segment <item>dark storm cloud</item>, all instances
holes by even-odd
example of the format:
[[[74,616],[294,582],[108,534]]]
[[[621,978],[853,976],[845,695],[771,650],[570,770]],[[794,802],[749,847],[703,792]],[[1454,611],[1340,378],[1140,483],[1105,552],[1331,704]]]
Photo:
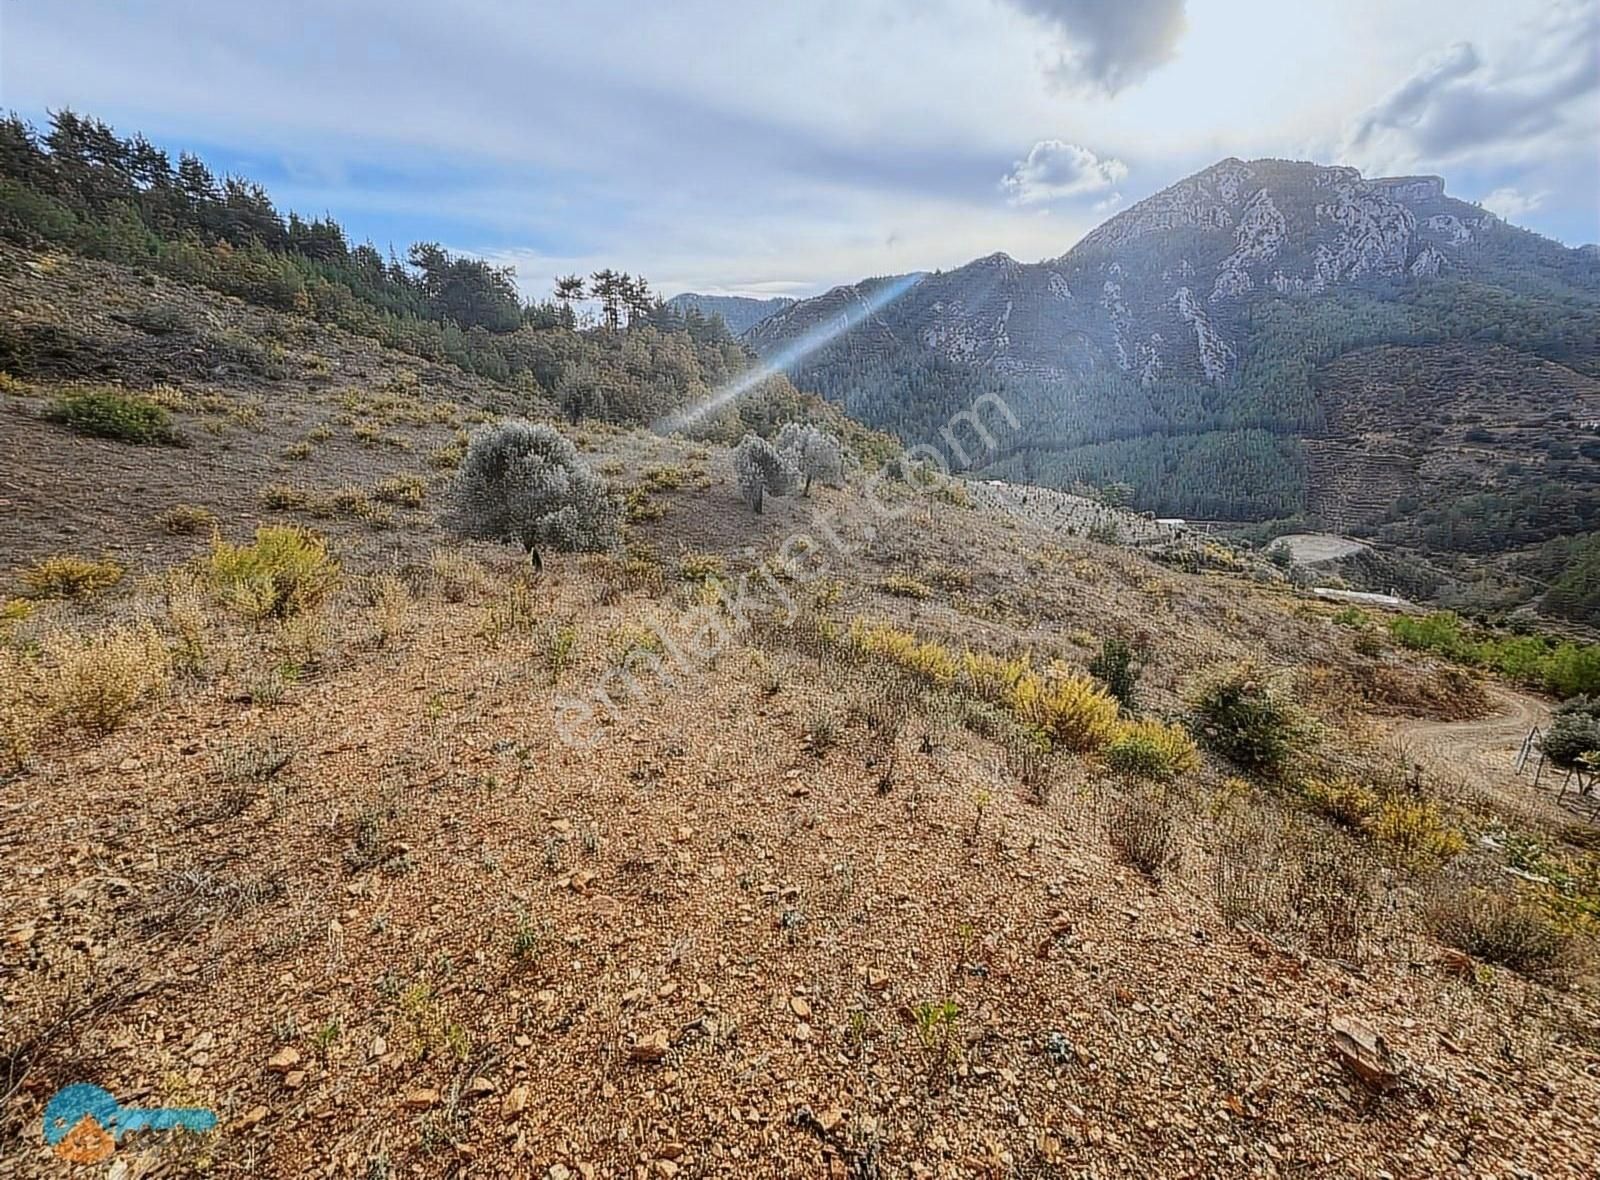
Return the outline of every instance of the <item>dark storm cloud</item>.
[[[1051,26],[1066,43],[1061,58],[1052,71],[1063,83],[1099,90],[1111,96],[1137,82],[1174,56],[1178,42],[1186,29],[1185,0],[1008,0],[1013,6]]]

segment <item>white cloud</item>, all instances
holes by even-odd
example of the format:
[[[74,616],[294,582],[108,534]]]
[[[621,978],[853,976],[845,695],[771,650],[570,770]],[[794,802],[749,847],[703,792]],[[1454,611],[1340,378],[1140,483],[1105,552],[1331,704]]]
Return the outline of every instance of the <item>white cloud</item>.
[[[1495,189],[1480,201],[1483,207],[1508,221],[1518,221],[1544,204],[1550,193],[1541,191],[1526,194],[1510,186]]]
[[[1009,0],[1014,5],[1051,28],[1062,50],[1050,73],[1066,85],[1100,91],[1111,96],[1140,81],[1175,55],[1176,47],[1186,29],[1185,0]]]
[[[1470,42],[1459,42],[1424,59],[1409,77],[1357,120],[1347,136],[1345,155],[1376,168],[1423,166],[1439,169],[1463,161],[1491,164],[1547,160],[1561,150],[1592,150],[1598,120],[1594,92],[1600,88],[1600,8],[1590,0],[1557,0],[1541,9],[1541,18],[1526,27],[1515,41],[1488,57]]]
[[[1017,161],[1012,169],[1000,182],[1011,203],[1019,205],[1038,204],[1087,195],[1110,188],[1126,177],[1128,168],[1120,159],[1100,158],[1089,148],[1057,139],[1046,139],[1034,144],[1025,159]]]

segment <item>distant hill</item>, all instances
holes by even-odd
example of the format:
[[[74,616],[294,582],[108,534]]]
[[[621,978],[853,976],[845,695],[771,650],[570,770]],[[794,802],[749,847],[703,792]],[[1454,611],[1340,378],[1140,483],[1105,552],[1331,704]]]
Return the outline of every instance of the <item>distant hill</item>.
[[[803,358],[789,375],[868,422],[923,442],[980,391],[1003,393],[1022,420],[983,474],[1045,486],[1128,483],[1137,506],[1165,515],[1244,522],[1296,517],[1430,551],[1498,554],[1600,529],[1600,260],[1592,249],[1569,249],[1450,196],[1438,176],[1365,179],[1354,169],[1288,161],[1227,159],[1116,215],[1060,257],[1028,265],[998,253],[921,279],[895,300],[852,319],[885,279],[841,287],[770,316],[743,337],[767,357],[825,324],[851,324],[832,345]]]
[[[783,297],[759,299],[749,297],[706,295],[695,293],[682,293],[668,300],[668,306],[681,314],[693,308],[706,316],[719,315],[734,334],[746,332],[773,314],[795,304],[795,299]]]

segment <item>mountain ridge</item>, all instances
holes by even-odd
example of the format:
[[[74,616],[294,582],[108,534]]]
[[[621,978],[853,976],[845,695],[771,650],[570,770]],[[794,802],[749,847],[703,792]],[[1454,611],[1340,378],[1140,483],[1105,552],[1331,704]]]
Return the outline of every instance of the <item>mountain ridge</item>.
[[[750,329],[767,317],[795,303],[795,298],[781,296],[762,299],[743,296],[711,295],[685,291],[666,300],[668,307],[683,314],[692,309],[708,317],[715,315],[722,318],[731,332],[740,334]]]
[[[1593,380],[1600,375],[1600,255],[1541,238],[1447,192],[1444,178],[1428,175],[1365,177],[1349,166],[1229,157],[1115,214],[1061,255],[1027,264],[999,252],[923,277],[899,296],[852,321],[847,309],[866,305],[882,279],[839,287],[768,318],[744,334],[745,343],[769,360],[830,327],[849,329],[785,369],[798,384],[841,403],[853,415],[912,442],[931,441],[948,417],[986,391],[1005,395],[1022,423],[980,474],[1048,486],[1129,484],[1135,505],[1165,515],[1250,521],[1300,517],[1317,527],[1354,527],[1432,549],[1450,532],[1435,518],[1481,492],[1505,499],[1507,526],[1497,541],[1507,551],[1600,531],[1600,487],[1592,477]],[[1358,363],[1330,368],[1342,356],[1454,347],[1515,385],[1500,423],[1474,379],[1448,397],[1430,366],[1403,364],[1407,382],[1386,384],[1399,407],[1371,429],[1336,407],[1366,405],[1360,386],[1387,377]],[[1326,481],[1350,483],[1325,456],[1369,456],[1349,461],[1376,471],[1426,464],[1438,504],[1378,506],[1359,489],[1344,499]],[[1478,415],[1503,445],[1488,465],[1466,452],[1481,446],[1444,429],[1456,415]],[[1429,432],[1467,450],[1439,457],[1426,451]],[[1519,378],[1549,363],[1563,368],[1571,379]],[[1530,380],[1545,400],[1516,397]]]

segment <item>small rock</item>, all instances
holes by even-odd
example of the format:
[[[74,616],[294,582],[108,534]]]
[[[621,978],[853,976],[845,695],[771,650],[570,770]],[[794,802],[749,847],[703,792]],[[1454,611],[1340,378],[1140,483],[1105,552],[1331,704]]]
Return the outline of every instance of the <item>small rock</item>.
[[[429,1109],[438,1103],[440,1096],[437,1090],[430,1088],[419,1088],[408,1093],[405,1097],[405,1104],[408,1108],[418,1110]]]
[[[301,1059],[300,1053],[292,1047],[285,1047],[271,1057],[266,1065],[268,1069],[282,1073],[286,1073],[294,1069],[299,1063]]]
[[[508,1118],[516,1118],[526,1109],[530,1096],[530,1087],[525,1084],[519,1084],[511,1089],[507,1094],[502,1103],[502,1114]]]
[[[496,1089],[495,1083],[487,1077],[477,1076],[472,1079],[468,1087],[468,1093],[473,1096],[480,1097],[494,1093]]]
[[[385,1038],[381,1036],[375,1036],[369,1048],[369,1058],[374,1060],[383,1057],[387,1052],[387,1044]]]
[[[652,1033],[638,1038],[630,1049],[630,1058],[637,1062],[654,1063],[662,1060],[670,1047],[669,1035],[665,1029],[659,1029]]]
[[[252,1108],[237,1120],[235,1126],[240,1129],[246,1129],[256,1126],[264,1120],[268,1113],[268,1108],[264,1105],[258,1105]]]
[[[794,1015],[804,1020],[810,1017],[812,1010],[810,1004],[804,997],[794,996],[789,1001],[789,1006]]]
[[[801,1042],[807,1042],[811,1039],[812,1033],[811,1027],[806,1022],[802,1021],[796,1024],[793,1035],[795,1040]]]
[[[551,1166],[547,1174],[548,1180],[570,1180],[571,1172],[565,1165],[558,1163]]]
[[[292,1070],[283,1075],[283,1085],[288,1089],[292,1090],[300,1088],[304,1083],[306,1076],[306,1071],[302,1070]]]
[[[1399,1086],[1400,1080],[1398,1071],[1382,1035],[1369,1026],[1350,1018],[1334,1017],[1331,1022],[1333,1045],[1336,1054],[1347,1068],[1369,1087],[1379,1092],[1388,1092]]]

